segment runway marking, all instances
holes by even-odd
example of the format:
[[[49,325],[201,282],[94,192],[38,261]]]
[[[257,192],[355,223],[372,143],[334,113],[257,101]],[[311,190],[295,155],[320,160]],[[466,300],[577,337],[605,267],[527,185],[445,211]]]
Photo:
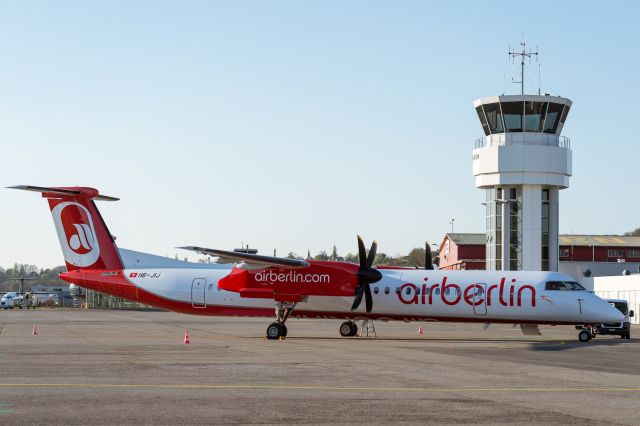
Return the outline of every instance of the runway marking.
[[[184,385],[176,384],[100,384],[78,383],[40,383],[24,384],[0,383],[0,388],[38,387],[81,388],[129,388],[186,389],[243,389],[266,390],[305,390],[328,391],[361,391],[384,392],[415,392],[434,393],[457,392],[640,392],[640,387],[600,387],[596,388],[576,387],[557,388],[549,387],[482,388],[478,387],[437,388],[401,387],[351,387],[329,386],[299,386],[277,385],[206,385],[188,384]]]

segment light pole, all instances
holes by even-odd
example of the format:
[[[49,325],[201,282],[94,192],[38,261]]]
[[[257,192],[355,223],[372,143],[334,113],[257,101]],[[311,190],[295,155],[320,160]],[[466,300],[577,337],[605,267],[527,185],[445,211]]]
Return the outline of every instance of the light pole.
[[[596,262],[595,261],[595,246],[590,238],[588,241],[589,247],[593,248],[592,249],[592,263]]]
[[[454,229],[454,223],[455,219],[453,217],[450,222],[451,228],[451,233],[453,233]]]

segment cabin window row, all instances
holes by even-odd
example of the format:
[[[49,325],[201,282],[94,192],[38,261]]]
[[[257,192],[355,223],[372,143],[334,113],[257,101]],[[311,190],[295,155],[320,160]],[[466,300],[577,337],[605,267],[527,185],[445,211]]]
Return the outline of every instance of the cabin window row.
[[[414,293],[420,295],[422,292],[420,287],[412,288],[414,287],[405,287],[402,291],[400,287],[395,287],[395,294],[399,294],[404,291],[406,295],[410,295]],[[447,296],[454,296],[461,295],[461,289],[453,287],[455,288],[447,288],[444,294]],[[383,289],[379,287],[374,287],[373,292],[376,295],[383,291],[386,296],[391,293],[390,287],[384,287]],[[484,289],[481,287],[476,287],[476,295],[481,296],[484,294]],[[433,294],[436,295],[440,295],[441,292],[440,287],[434,289]],[[424,294],[428,296],[431,292],[429,287],[426,287]]]

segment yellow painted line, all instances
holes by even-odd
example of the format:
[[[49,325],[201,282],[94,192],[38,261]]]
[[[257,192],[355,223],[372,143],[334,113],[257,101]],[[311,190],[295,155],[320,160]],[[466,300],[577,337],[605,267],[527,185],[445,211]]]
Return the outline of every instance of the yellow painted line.
[[[595,388],[585,387],[567,387],[563,388],[545,387],[482,388],[476,387],[421,388],[417,387],[350,387],[328,386],[300,386],[278,385],[209,385],[187,384],[183,385],[177,384],[105,384],[69,383],[0,383],[0,388],[48,387],[69,388],[146,388],[169,389],[244,389],[267,390],[301,390],[334,391],[413,392],[430,392],[434,393],[443,392],[640,392],[640,387],[599,387]]]

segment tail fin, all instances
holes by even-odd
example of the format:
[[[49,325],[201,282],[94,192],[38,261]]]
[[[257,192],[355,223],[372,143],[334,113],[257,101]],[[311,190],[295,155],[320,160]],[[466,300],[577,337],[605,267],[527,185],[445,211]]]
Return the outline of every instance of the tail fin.
[[[107,228],[93,200],[117,201],[117,198],[100,195],[97,189],[85,187],[40,187],[23,185],[10,188],[39,192],[42,193],[42,197],[47,199],[49,204],[68,271],[80,269],[122,269],[123,265],[113,237]]]

